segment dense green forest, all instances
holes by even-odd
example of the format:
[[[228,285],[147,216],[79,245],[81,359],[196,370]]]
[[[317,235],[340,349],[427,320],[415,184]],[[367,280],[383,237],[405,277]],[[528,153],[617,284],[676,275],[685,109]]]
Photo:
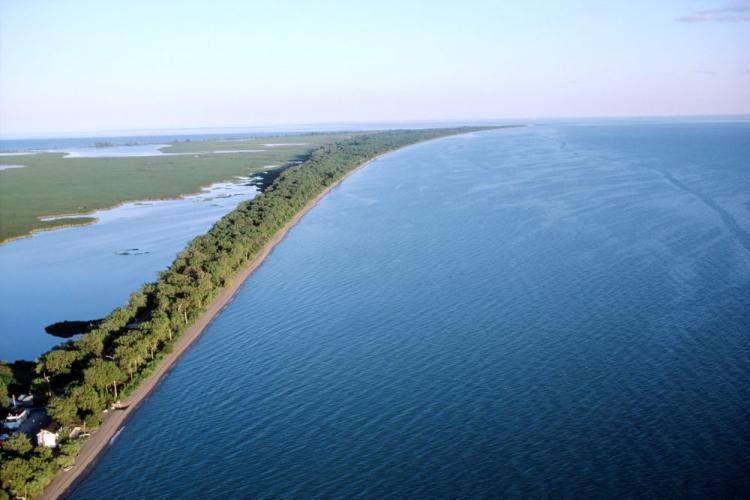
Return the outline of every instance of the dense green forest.
[[[69,430],[76,426],[96,427],[100,424],[102,411],[137,387],[153,370],[183,332],[200,316],[222,288],[263,249],[270,239],[306,205],[326,188],[363,163],[387,151],[428,139],[482,129],[478,128],[458,128],[377,132],[318,147],[303,164],[286,169],[255,199],[243,203],[216,223],[207,233],[192,240],[155,282],[146,284],[131,296],[126,306],[114,310],[91,331],[41,356],[35,363],[22,362],[0,366],[0,398],[12,391],[30,391],[39,403],[46,404],[52,420]],[[80,446],[80,440],[64,440],[55,450],[34,446],[23,434],[7,439],[0,451],[0,479],[3,490],[0,496],[33,496],[39,494],[50,479],[61,468],[71,465]]]

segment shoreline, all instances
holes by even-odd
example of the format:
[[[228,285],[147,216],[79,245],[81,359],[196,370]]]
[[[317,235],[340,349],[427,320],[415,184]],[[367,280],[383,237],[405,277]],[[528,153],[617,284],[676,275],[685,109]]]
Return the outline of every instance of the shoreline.
[[[79,218],[86,221],[79,224],[69,223],[50,227],[34,229],[25,234],[17,236],[14,236],[4,240],[0,240],[0,246],[4,245],[4,244],[19,240],[33,237],[35,234],[53,231],[62,229],[88,226],[97,223],[100,219],[93,217],[89,217],[90,220],[86,220],[87,215],[84,215]]]
[[[319,201],[351,175],[384,156],[408,147],[442,138],[440,137],[417,142],[388,151],[364,162],[327,187],[311,200],[267,242],[257,255],[238,273],[233,277],[230,285],[221,290],[198,320],[191,325],[176,341],[171,352],[166,355],[151,374],[138,387],[135,391],[121,401],[126,408],[122,410],[110,410],[102,417],[102,423],[83,444],[76,458],[74,468],[66,472],[60,469],[38,498],[43,499],[54,499],[64,497],[85,477],[102,452],[107,448],[113,438],[122,428],[128,419],[159,384],[163,376],[169,372],[181,355],[189,349],[215,317],[231,300],[243,284],[264,261],[278,243],[282,241],[286,235]]]
[[[100,219],[92,215],[101,211],[114,210],[130,203],[146,203],[151,202],[183,200],[191,196],[195,196],[204,192],[213,185],[232,181],[232,179],[225,179],[216,181],[202,186],[195,192],[181,194],[171,197],[167,196],[163,197],[147,198],[122,201],[114,205],[94,209],[85,212],[44,215],[37,216],[38,219],[49,217],[53,217],[57,220],[72,219],[79,218],[86,221],[79,224],[75,223],[69,223],[47,227],[35,228],[21,235],[13,236],[6,239],[0,239],[0,246],[10,242],[33,237],[35,234],[73,227],[83,227],[98,223]],[[251,178],[260,174],[263,172],[249,173],[246,177]]]

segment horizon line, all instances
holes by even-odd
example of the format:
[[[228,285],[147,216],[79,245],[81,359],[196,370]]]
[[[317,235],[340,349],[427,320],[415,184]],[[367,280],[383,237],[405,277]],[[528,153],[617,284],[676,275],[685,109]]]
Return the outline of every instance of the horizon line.
[[[211,135],[210,130],[218,134],[225,133],[240,133],[244,131],[269,132],[295,131],[302,132],[316,132],[312,130],[293,130],[299,128],[366,125],[423,124],[502,124],[500,122],[517,122],[513,124],[537,124],[546,120],[556,121],[563,120],[641,120],[675,119],[746,118],[750,119],[750,114],[744,112],[727,114],[682,114],[660,115],[570,115],[535,117],[517,117],[450,119],[419,119],[356,121],[333,121],[265,124],[257,125],[196,126],[169,128],[139,128],[90,130],[63,132],[59,131],[35,132],[21,132],[4,135],[0,130],[0,141],[10,141],[14,140],[110,137],[124,137],[142,135],[170,135],[200,133]],[[337,130],[326,130],[326,132],[336,131],[342,132],[359,130],[342,128]]]

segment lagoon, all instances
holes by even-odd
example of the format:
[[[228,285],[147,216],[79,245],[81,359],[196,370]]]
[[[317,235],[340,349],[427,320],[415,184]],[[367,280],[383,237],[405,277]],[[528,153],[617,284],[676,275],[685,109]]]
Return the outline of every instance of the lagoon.
[[[132,157],[155,156],[166,154],[161,150],[171,146],[168,144],[139,144],[135,145],[116,145],[100,147],[88,147],[74,148],[54,149],[46,150],[46,152],[60,152],[65,153],[65,158],[99,158]]]
[[[739,496],[747,483],[750,382],[750,251],[748,247],[749,123],[550,126],[477,133],[425,143],[387,155],[346,179],[294,228],[144,403],[74,494],[72,498],[193,497],[548,497]]]
[[[127,203],[115,208],[74,217],[95,217],[96,224],[37,233],[29,237],[11,241],[0,246],[0,360],[32,359],[65,340],[46,334],[44,328],[50,324],[65,320],[90,320],[99,319],[126,302],[128,297],[144,283],[155,279],[158,272],[164,270],[192,238],[204,233],[221,217],[235,208],[238,203],[252,198],[258,192],[247,177],[214,184],[199,193],[178,199]]]
[[[146,144],[142,145],[109,146],[105,147],[90,147],[46,150],[46,152],[60,152],[65,153],[64,158],[109,158],[132,157],[171,156],[200,155],[203,154],[220,154],[253,153],[263,152],[266,150],[260,149],[222,150],[191,151],[189,152],[170,152],[171,144]],[[283,144],[276,144],[270,146],[288,146],[307,145],[300,143],[287,143]]]

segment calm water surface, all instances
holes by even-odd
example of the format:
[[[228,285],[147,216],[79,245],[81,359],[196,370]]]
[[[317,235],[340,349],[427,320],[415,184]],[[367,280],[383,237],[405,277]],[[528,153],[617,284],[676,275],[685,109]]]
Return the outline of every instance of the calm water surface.
[[[206,232],[214,222],[235,208],[239,202],[253,197],[257,190],[246,180],[214,184],[201,193],[180,199],[129,203],[113,209],[95,212],[93,216],[100,220],[96,224],[38,233],[29,238],[11,241],[0,246],[0,360],[33,359],[65,340],[45,333],[44,328],[53,323],[65,320],[92,320],[105,316],[114,308],[125,304],[130,294],[146,282],[155,280],[158,272],[164,270],[191,239]]]
[[[750,124],[542,127],[471,134],[422,144],[387,156],[343,182],[296,226],[131,419],[73,498],[354,497],[571,497],[738,496],[747,490],[750,467],[750,163]]]

